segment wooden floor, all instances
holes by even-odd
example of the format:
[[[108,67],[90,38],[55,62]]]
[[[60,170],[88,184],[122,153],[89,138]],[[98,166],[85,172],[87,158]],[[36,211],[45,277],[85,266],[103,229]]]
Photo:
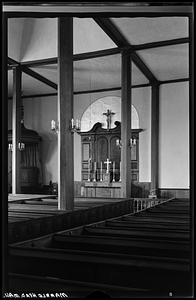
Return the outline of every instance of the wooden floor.
[[[74,199],[74,211],[64,211],[58,210],[58,201],[54,195],[35,195],[19,194],[17,195],[9,195],[8,202],[8,221],[9,243],[12,243],[43,235],[75,226],[78,226],[95,222],[108,218],[131,212],[132,208],[132,199],[126,199],[90,198],[84,198],[82,197]]]

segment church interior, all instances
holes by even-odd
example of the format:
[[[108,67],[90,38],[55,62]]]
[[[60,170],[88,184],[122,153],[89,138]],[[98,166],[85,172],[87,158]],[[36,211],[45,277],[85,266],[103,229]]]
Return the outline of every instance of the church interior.
[[[2,148],[4,177],[2,226],[3,230],[3,275],[4,295],[30,293],[43,295],[59,293],[70,298],[84,298],[97,293],[108,298],[115,297],[134,298],[193,296],[193,204],[191,162],[192,70],[193,51],[192,47],[193,21],[193,8],[191,3],[178,4],[125,2],[91,4],[87,2],[81,3],[18,3],[8,2],[3,4],[3,112],[5,144]]]

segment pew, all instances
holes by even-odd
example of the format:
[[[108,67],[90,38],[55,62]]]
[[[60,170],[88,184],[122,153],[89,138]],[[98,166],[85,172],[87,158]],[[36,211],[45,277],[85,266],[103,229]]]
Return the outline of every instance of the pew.
[[[55,277],[56,283],[60,287],[63,281],[64,287],[68,286],[72,292],[74,291],[80,295],[85,296],[95,288],[108,292],[111,297],[115,294],[115,288],[120,296],[125,295],[129,296],[138,295],[145,297],[149,295],[168,296],[171,291],[174,296],[188,295],[190,288],[190,281],[191,277],[190,266],[190,249],[189,216],[187,218],[185,211],[181,214],[176,214],[172,207],[166,210],[161,208],[169,207],[170,202],[160,204],[161,209],[157,210],[157,206],[135,214],[131,214],[76,228],[55,233],[45,237],[11,245],[9,248],[9,269],[12,274],[24,275],[32,288],[36,288],[36,282],[39,281],[39,276],[43,282],[43,288],[49,284],[48,278]],[[21,286],[25,284],[25,279],[23,277],[23,282],[19,281],[18,285]],[[17,285],[15,280],[12,286]],[[178,200],[174,202],[178,206]],[[109,290],[103,288],[108,286]]]
[[[9,273],[9,280],[10,292],[24,293],[29,293],[30,290],[33,297],[32,293],[57,293],[61,292],[65,294],[70,298],[83,298],[87,296],[96,291],[101,291],[107,295],[111,297],[118,297],[118,296],[127,298],[128,297],[134,297],[132,296],[138,297],[144,295],[148,295],[151,291],[148,289],[135,288],[127,287],[123,287],[116,285],[115,286],[106,284],[94,283],[86,282],[82,281],[68,280],[58,278],[50,277],[43,277],[39,276],[13,273]]]
[[[140,239],[140,240],[127,239],[115,238],[110,237],[109,240],[107,237],[99,236],[90,236],[90,237],[83,235],[66,235],[62,234],[56,234],[54,235],[50,244],[50,247],[54,248],[63,249],[77,249],[95,251],[99,251],[117,253],[123,253],[132,254],[136,253],[138,254],[158,256],[171,257],[188,257],[190,252],[189,246],[187,242],[165,242],[164,244],[158,240],[156,242],[152,240],[148,240],[148,241]]]
[[[164,289],[178,290],[179,284],[185,283],[188,277],[189,267],[188,259],[185,258],[148,256],[144,255],[111,253],[111,252],[86,251],[69,249],[58,249],[38,248],[34,247],[33,249],[26,248],[14,249],[10,249],[10,257],[9,261],[12,272],[16,273],[20,272],[26,274],[31,275],[52,276],[67,280],[83,280],[87,282],[95,282],[103,284],[105,283],[114,285],[138,287],[143,288],[152,289],[158,287],[159,279],[164,277]]]

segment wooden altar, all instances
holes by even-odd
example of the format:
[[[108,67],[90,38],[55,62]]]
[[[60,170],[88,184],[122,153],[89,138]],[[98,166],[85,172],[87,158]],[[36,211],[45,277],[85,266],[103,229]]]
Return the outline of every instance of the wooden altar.
[[[82,175],[83,187],[81,193],[83,196],[90,197],[113,197],[115,198],[120,197],[120,190],[121,182],[120,173],[121,151],[120,143],[121,133],[121,123],[117,121],[115,123],[116,127],[104,129],[101,123],[97,122],[89,132],[81,132],[82,156]],[[132,144],[130,147],[131,154],[132,180],[134,182],[139,182],[139,134],[143,129],[132,129]]]

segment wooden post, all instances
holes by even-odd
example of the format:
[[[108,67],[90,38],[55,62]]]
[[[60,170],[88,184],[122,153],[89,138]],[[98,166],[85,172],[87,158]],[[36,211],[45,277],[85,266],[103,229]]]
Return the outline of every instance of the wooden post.
[[[59,184],[58,193],[58,209],[65,210],[73,210],[74,206],[74,171],[73,148],[73,134],[70,129],[71,121],[73,117],[73,18],[61,18],[61,16],[58,20],[58,119],[59,123],[58,144],[58,186]]]
[[[21,154],[18,148],[18,145],[20,141],[21,135],[21,70],[19,66],[13,68],[13,96],[12,117],[12,144],[13,148],[12,155],[12,193],[14,194],[21,193],[21,170],[20,172],[21,167],[20,166]]]
[[[121,101],[121,139],[122,143],[121,152],[121,196],[123,198],[131,198],[131,151],[130,147],[131,131],[131,107],[132,103],[131,98],[131,61],[130,54],[126,51],[122,51],[122,78],[121,76],[122,83],[122,87],[121,94],[122,92]]]
[[[158,197],[157,196],[158,188],[158,154],[159,134],[159,85],[152,84],[151,103],[151,189],[149,197],[154,198]]]
[[[8,20],[5,13],[3,13],[2,22],[2,81],[2,99],[1,104],[2,110],[1,108],[2,130],[2,140],[3,142],[1,146],[2,164],[1,174],[2,174],[2,189],[1,212],[1,226],[2,238],[1,236],[2,242],[2,273],[1,271],[2,277],[2,294],[4,297],[4,293],[9,291],[8,286],[8,173],[7,169],[8,163],[8,124],[7,120],[8,112],[8,81],[7,58],[8,53],[7,48],[8,44],[7,35]]]

